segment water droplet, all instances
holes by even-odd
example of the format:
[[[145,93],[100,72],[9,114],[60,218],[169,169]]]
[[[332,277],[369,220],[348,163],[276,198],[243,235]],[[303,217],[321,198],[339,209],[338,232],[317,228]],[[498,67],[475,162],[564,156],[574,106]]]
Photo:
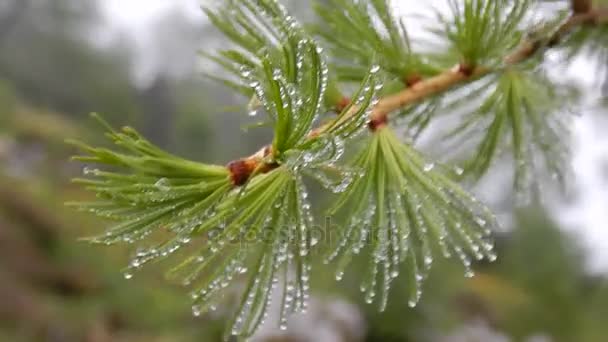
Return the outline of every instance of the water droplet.
[[[426,164],[425,164],[423,169],[425,172],[429,172],[433,170],[435,168],[435,164],[433,163],[428,163]]]
[[[101,172],[99,169],[91,168],[87,166],[85,166],[82,171],[84,175],[92,175],[96,176],[100,174]]]
[[[128,273],[124,273],[124,278],[128,280],[132,278],[133,276],[133,274],[131,273],[126,272]]]
[[[432,264],[433,260],[432,256],[425,256],[424,259],[424,263],[426,266],[430,266]]]
[[[248,111],[248,115],[251,117],[253,117],[257,116],[257,115],[259,111],[259,109],[257,108],[253,108]]]
[[[475,221],[479,226],[484,227],[486,226],[487,222],[486,220],[480,217],[476,217],[475,220]]]
[[[133,268],[139,268],[141,265],[141,260],[138,258],[136,258],[131,261],[130,266]]]
[[[162,191],[166,191],[170,190],[170,183],[168,179],[166,178],[161,178],[155,183],[155,187],[159,190]]]

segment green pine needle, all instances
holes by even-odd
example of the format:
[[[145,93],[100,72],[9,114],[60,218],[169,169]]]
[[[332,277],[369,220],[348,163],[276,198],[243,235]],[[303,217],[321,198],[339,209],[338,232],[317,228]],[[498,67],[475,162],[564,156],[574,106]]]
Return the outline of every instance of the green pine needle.
[[[195,315],[211,310],[234,291],[232,284],[243,279],[248,284],[227,331],[235,335],[251,336],[263,322],[277,281],[281,280],[284,297],[279,325],[284,326],[289,315],[305,310],[308,294],[310,235],[309,230],[313,222],[306,192],[299,175],[287,167],[280,167],[266,174],[257,176],[244,189],[233,189],[228,170],[224,167],[201,164],[184,160],[160,150],[128,127],[119,132],[111,130],[107,136],[118,146],[118,151],[95,147],[72,141],[86,154],[75,159],[107,168],[111,171],[88,167],[83,171],[88,178],[74,180],[97,195],[99,201],[88,203],[72,203],[79,209],[91,212],[116,223],[104,233],[84,240],[99,244],[131,243],[147,240],[153,247],[139,248],[125,271],[125,277],[129,278],[144,265],[164,260],[186,249],[190,255],[169,272],[170,277],[181,279],[184,284],[193,288],[192,296],[195,302],[193,308]],[[159,243],[157,236],[163,237]]]
[[[315,11],[322,20],[321,24],[314,27],[313,31],[328,44],[334,67],[340,81],[347,82],[359,82],[365,78],[369,65],[377,63],[387,75],[402,82],[406,77],[414,74],[419,75],[426,75],[435,73],[434,69],[425,64],[418,56],[412,53],[408,36],[403,21],[397,19],[391,14],[389,2],[385,0],[355,1],[351,0],[330,0],[315,3]]]
[[[448,18],[437,12],[437,17],[444,27],[440,34],[451,43],[451,50],[457,54],[459,59],[457,62],[470,67],[474,67],[481,64],[488,66],[498,65],[502,63],[502,59],[520,42],[522,36],[521,27],[526,14],[529,12],[532,2],[528,0],[511,1],[507,0],[448,0],[453,18]]]
[[[193,288],[192,296],[194,300],[193,311],[196,316],[213,309],[227,299],[235,289],[229,285],[237,282],[246,284],[232,317],[228,322],[227,337],[231,335],[250,337],[264,321],[278,282],[282,288],[281,292],[284,297],[281,307],[279,326],[284,326],[289,315],[306,310],[309,287],[309,276],[310,230],[312,222],[306,191],[299,176],[286,168],[282,167],[253,179],[244,193],[234,190],[218,204],[214,212],[198,225],[192,235],[204,245],[170,272],[171,277],[181,278],[183,282]],[[147,258],[149,254],[142,254],[140,258]],[[151,253],[158,253],[158,248]]]
[[[273,152],[277,158],[284,152],[300,144],[307,136],[321,111],[322,100],[327,84],[327,69],[314,42],[310,40],[303,40],[298,43],[296,50],[291,51],[285,55],[285,63],[290,65],[289,70],[283,70],[278,63],[273,64],[270,58],[263,59],[261,68],[244,71],[252,86],[255,94],[270,117],[274,124]]]
[[[470,255],[479,260],[485,258],[492,261],[496,258],[489,237],[491,230],[497,226],[496,220],[488,210],[440,171],[438,166],[426,162],[413,148],[398,141],[394,133],[389,128],[382,128],[367,141],[364,149],[349,166],[365,172],[354,180],[338,198],[329,215],[344,212],[349,219],[341,231],[340,244],[327,258],[327,262],[338,259],[336,278],[340,281],[346,267],[354,256],[365,252],[370,263],[369,271],[362,284],[366,301],[370,303],[379,298],[381,311],[386,307],[391,283],[401,272],[405,272],[410,282],[410,305],[415,307],[421,295],[421,284],[438,252],[445,257],[457,256],[465,266],[467,276],[472,276]]]
[[[470,111],[464,118],[461,124],[447,136],[458,140],[458,146],[479,136],[480,127],[484,127],[482,137],[477,144],[472,157],[464,163],[464,174],[477,179],[486,174],[502,151],[509,149],[514,160],[515,188],[523,203],[528,201],[532,191],[538,190],[538,181],[542,178],[537,172],[546,171],[561,183],[565,182],[568,166],[569,119],[573,116],[567,112],[568,104],[575,100],[576,93],[568,86],[556,86],[540,71],[534,72],[517,68],[510,68],[500,74],[480,82],[475,96],[478,100],[478,106],[471,110],[470,103],[460,104]],[[454,103],[451,108],[458,108]],[[545,164],[540,164],[541,159]]]
[[[202,213],[209,210],[231,187],[229,171],[223,166],[207,165],[186,160],[172,155],[156,147],[128,126],[117,132],[104,123],[108,131],[107,136],[116,146],[116,150],[92,147],[78,141],[69,141],[86,154],[74,158],[75,160],[94,165],[85,167],[83,173],[87,178],[73,180],[97,195],[98,201],[87,203],[72,203],[78,208],[118,222],[103,235],[89,238],[91,242],[107,244],[122,242],[133,242],[144,238],[157,229],[169,230],[179,235],[188,235],[188,223],[201,219]]]
[[[229,0],[216,9],[205,8],[205,12],[213,25],[221,31],[229,40],[235,44],[236,48],[221,50],[216,57],[205,53],[202,55],[219,65],[233,77],[229,78],[213,76],[212,78],[217,80],[249,97],[255,95],[254,87],[259,83],[251,80],[251,70],[262,69],[264,60],[269,60],[287,79],[290,83],[294,83],[298,74],[298,70],[306,61],[299,60],[295,53],[300,49],[299,45],[306,41],[311,42],[311,37],[285,8],[282,4],[273,0]],[[330,82],[324,86],[329,87],[326,97],[321,97],[328,107],[334,106],[342,98],[335,82]],[[252,108],[252,115],[256,109]]]

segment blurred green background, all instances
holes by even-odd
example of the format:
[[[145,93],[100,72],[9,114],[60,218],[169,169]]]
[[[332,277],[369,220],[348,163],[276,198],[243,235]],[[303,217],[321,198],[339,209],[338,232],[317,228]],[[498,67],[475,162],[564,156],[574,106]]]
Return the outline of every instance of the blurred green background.
[[[101,248],[78,242],[78,238],[102,230],[105,223],[62,206],[65,201],[90,197],[68,180],[80,174],[83,166],[68,161],[74,151],[62,141],[67,137],[102,143],[102,132],[86,114],[97,111],[113,124],[134,126],[157,144],[177,154],[201,161],[222,163],[253,152],[269,138],[263,129],[247,130],[248,118],[243,114],[246,101],[203,77],[196,70],[201,68],[213,73],[209,66],[197,64],[196,49],[211,50],[223,40],[199,19],[179,10],[168,11],[155,19],[152,49],[142,49],[139,39],[117,33],[111,40],[105,36],[112,26],[96,1],[62,0],[44,1],[22,0],[0,1],[0,341],[219,341],[223,327],[222,313],[193,318],[185,289],[164,279],[162,268],[149,268],[126,281],[121,272],[134,248],[121,247]],[[587,259],[577,237],[561,230],[544,210],[531,208],[514,211],[511,227],[497,235],[498,262],[475,265],[476,277],[467,280],[455,262],[438,262],[425,286],[422,303],[415,309],[407,307],[407,286],[397,283],[393,288],[386,313],[362,302],[356,272],[349,272],[341,283],[335,283],[332,272],[320,264],[314,271],[313,301],[309,315],[295,318],[287,332],[281,334],[270,326],[263,328],[256,341],[592,341],[608,341],[608,285],[604,276],[586,272]]]

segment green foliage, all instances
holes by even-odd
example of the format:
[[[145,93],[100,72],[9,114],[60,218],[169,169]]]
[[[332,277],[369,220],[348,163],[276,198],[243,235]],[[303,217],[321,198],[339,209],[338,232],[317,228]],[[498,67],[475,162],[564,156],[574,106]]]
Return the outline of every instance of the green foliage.
[[[298,62],[295,54],[302,39],[308,38],[306,34],[294,18],[290,16],[282,5],[275,1],[263,0],[248,0],[244,1],[230,0],[215,9],[205,8],[204,10],[210,20],[236,47],[231,49],[220,50],[217,55],[213,55],[204,53],[204,56],[215,62],[236,79],[229,79],[219,78],[214,75],[209,76],[248,96],[253,95],[256,82],[252,80],[250,73],[252,69],[262,69],[262,60],[268,60],[284,72],[288,80],[293,83],[298,73],[298,69],[302,67]]]
[[[338,81],[342,83],[359,82],[365,78],[370,64],[377,64],[385,80],[381,95],[393,94],[403,89],[408,82],[414,82],[422,78],[438,74],[440,70],[430,62],[428,57],[412,50],[404,21],[393,16],[389,2],[385,0],[363,1],[332,0],[315,2],[314,9],[321,22],[312,26],[310,30],[328,46],[328,53],[331,58],[330,68]],[[406,125],[412,129],[412,135],[414,139],[430,124],[434,108],[438,108],[438,101],[429,101],[416,106],[410,106],[399,112],[402,125]]]
[[[531,71],[524,68],[516,68],[512,67],[500,73],[478,81],[476,85],[471,86],[474,90],[463,100],[459,99],[457,104],[451,104],[451,108],[457,109],[459,104],[466,113],[460,125],[448,135],[457,141],[459,145],[478,138],[476,132],[480,130],[484,132],[474,148],[473,157],[464,162],[464,175],[478,178],[485,175],[504,149],[502,146],[510,146],[510,155],[514,158],[515,190],[524,197],[528,197],[531,192],[538,189],[536,171],[540,174],[547,172],[563,184],[567,174],[568,148],[566,144],[569,136],[568,126],[572,115],[567,109],[574,101],[576,95],[572,87],[553,84],[541,70]]]
[[[339,245],[327,259],[328,262],[338,258],[337,280],[341,280],[345,268],[355,254],[367,252],[370,267],[361,288],[365,293],[366,302],[370,303],[378,296],[382,311],[386,307],[392,282],[404,268],[409,282],[410,294],[409,301],[411,308],[417,305],[421,295],[421,284],[430,269],[437,252],[448,259],[455,254],[465,266],[467,276],[472,276],[470,254],[477,260],[485,258],[493,261],[496,257],[492,251],[493,246],[488,237],[497,224],[491,212],[446,176],[441,166],[426,162],[421,155],[410,146],[401,143],[390,129],[383,128],[366,141],[365,147],[353,161],[351,168],[366,170],[365,174],[354,181],[338,198],[335,205],[329,212],[330,217],[341,211],[347,211],[349,219],[341,231]]]
[[[227,168],[186,161],[161,151],[128,127],[121,132],[110,131],[108,135],[114,143],[130,153],[121,153],[73,142],[88,154],[75,159],[85,162],[119,168],[116,172],[86,169],[85,174],[95,178],[75,180],[98,194],[101,200],[93,203],[76,203],[76,207],[119,222],[104,234],[88,239],[95,243],[110,244],[122,242],[131,243],[144,239],[157,230],[169,232],[169,238],[152,247],[138,250],[124,276],[128,278],[146,263],[162,261],[191,243],[193,238],[204,238],[204,248],[199,248],[169,273],[172,277],[181,277],[185,285],[193,285],[194,313],[198,315],[213,308],[224,297],[219,295],[233,279],[240,279],[250,266],[248,285],[229,333],[250,336],[262,322],[269,305],[271,290],[279,274],[283,274],[284,296],[291,296],[285,302],[281,322],[286,321],[288,313],[304,310],[308,290],[309,266],[305,261],[310,247],[309,227],[312,222],[302,182],[296,174],[283,166],[269,173],[255,178],[244,190],[232,189]],[[290,279],[287,275],[292,266],[296,268],[295,279]]]
[[[120,222],[104,234],[88,239],[96,243],[110,244],[120,242],[130,243],[144,238],[155,230],[165,229],[176,234],[175,241],[188,236],[193,228],[191,223],[203,217],[230,188],[230,177],[226,168],[218,166],[201,164],[179,158],[161,150],[146,140],[131,128],[125,127],[121,132],[117,132],[108,127],[109,131],[107,135],[121,151],[115,151],[104,148],[96,148],[77,142],[71,142],[87,154],[74,159],[87,163],[108,167],[112,171],[106,171],[86,167],[82,173],[94,179],[76,179],[75,181],[97,194],[99,201],[88,203],[75,203],[78,208],[92,212],[100,216]]]
[[[172,276],[183,275],[183,284],[195,286],[191,296],[194,300],[193,312],[195,316],[215,308],[223,298],[222,292],[231,293],[234,289],[227,287],[231,282],[246,277],[244,290],[233,319],[229,321],[228,335],[251,336],[265,319],[276,283],[281,279],[283,299],[280,323],[282,327],[286,324],[288,315],[305,310],[309,287],[309,261],[311,217],[304,187],[299,177],[287,168],[281,167],[267,174],[255,178],[245,192],[233,191],[209,214],[196,223],[192,236],[208,236],[204,246],[170,272]]]
[[[520,42],[522,34],[521,27],[522,21],[530,9],[531,1],[525,0],[519,1],[497,0],[469,0],[463,1],[449,0],[449,5],[454,18],[447,18],[438,13],[438,20],[446,26],[441,34],[451,43],[453,51],[458,54],[459,62],[470,67],[476,66],[480,64],[493,65],[500,64],[503,57],[509,53]]]
[[[322,19],[321,23],[314,28],[314,32],[324,40],[330,47],[329,52],[333,59],[335,72],[340,81],[348,82],[350,81],[359,82],[367,75],[367,66],[376,62],[391,78],[401,82],[408,76],[415,74],[433,74],[435,70],[423,62],[419,55],[413,55],[403,20],[399,20],[392,16],[387,0],[378,0],[357,2],[345,0],[331,0],[315,3],[315,10],[318,16]]]
[[[274,69],[268,60],[264,60],[261,71],[264,76],[253,76],[251,81],[256,96],[260,101],[273,122],[275,135],[272,146],[275,157],[279,157],[283,152],[294,148],[303,143],[320,111],[322,97],[327,83],[326,75],[327,71],[313,42],[302,40],[296,53],[286,52],[285,56],[285,63],[288,67],[288,72],[282,75],[279,69]],[[267,82],[261,83],[254,83],[261,78]],[[244,73],[254,73],[258,70],[248,71]]]
[[[93,147],[77,142],[73,143],[87,154],[75,160],[117,169],[121,171],[84,170],[92,179],[76,180],[103,199],[99,202],[74,204],[80,208],[120,222],[100,236],[89,238],[91,242],[107,244],[138,241],[159,230],[170,233],[161,243],[138,251],[124,275],[131,279],[132,272],[149,263],[163,260],[202,238],[203,247],[195,251],[169,273],[171,277],[181,278],[184,284],[193,287],[194,315],[212,310],[235,290],[228,285],[247,277],[242,297],[227,330],[227,335],[251,336],[265,320],[274,289],[280,277],[283,297],[280,325],[285,326],[288,315],[305,310],[308,295],[310,231],[313,221],[301,177],[303,169],[315,177],[324,179],[326,170],[342,173],[333,163],[342,155],[344,142],[361,131],[378,86],[376,68],[371,70],[357,93],[357,99],[337,116],[336,120],[310,137],[313,126],[322,110],[322,99],[327,86],[327,68],[313,40],[303,38],[291,49],[282,50],[280,55],[260,57],[259,65],[242,66],[241,70],[272,123],[275,135],[270,153],[254,171],[246,183],[238,189],[228,168],[187,161],[160,150],[128,127],[117,133],[107,125],[109,138],[125,152]],[[266,165],[274,170],[263,174],[260,168]]]

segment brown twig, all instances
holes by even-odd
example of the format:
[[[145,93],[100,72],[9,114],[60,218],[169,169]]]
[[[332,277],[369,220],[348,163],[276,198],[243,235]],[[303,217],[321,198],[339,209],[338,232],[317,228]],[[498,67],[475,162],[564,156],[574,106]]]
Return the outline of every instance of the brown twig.
[[[395,94],[380,99],[370,114],[369,128],[374,131],[387,124],[389,114],[397,110],[417,103],[423,100],[446,91],[466,82],[475,80],[492,72],[494,70],[480,66],[473,67],[461,65],[456,66],[435,76],[424,79],[418,80],[405,89]],[[527,38],[511,53],[504,58],[504,65],[514,65],[524,62],[536,54],[541,48],[554,46],[575,28],[584,25],[598,25],[608,22],[608,8],[595,9],[587,8],[583,13],[582,2],[573,0],[573,14],[545,41],[539,39]],[[252,156],[231,162],[228,166],[231,172],[239,172],[233,175],[233,185],[238,186],[244,184],[254,170],[259,169],[259,165],[264,162],[271,153],[271,146],[266,146]],[[334,120],[317,128],[310,133],[309,137],[315,137],[320,135],[336,124]],[[346,122],[350,117],[348,113],[339,119]],[[357,112],[357,108],[351,108],[350,116]],[[244,165],[248,167],[235,168],[234,165]],[[273,168],[269,167],[268,171]]]

